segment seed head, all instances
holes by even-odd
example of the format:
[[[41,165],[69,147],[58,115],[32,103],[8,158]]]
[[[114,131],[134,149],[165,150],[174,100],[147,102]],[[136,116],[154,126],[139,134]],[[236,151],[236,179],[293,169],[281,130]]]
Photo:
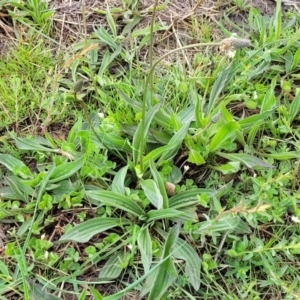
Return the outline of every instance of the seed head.
[[[241,49],[247,47],[251,47],[252,45],[250,40],[246,39],[240,39],[232,37],[224,39],[221,42],[220,50],[223,52],[226,52],[234,50]]]

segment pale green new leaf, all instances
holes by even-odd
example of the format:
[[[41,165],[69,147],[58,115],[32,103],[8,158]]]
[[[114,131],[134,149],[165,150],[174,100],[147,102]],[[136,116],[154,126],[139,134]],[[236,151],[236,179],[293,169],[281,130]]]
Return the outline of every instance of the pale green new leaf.
[[[228,174],[232,174],[238,172],[240,169],[240,162],[233,162],[235,161],[219,166],[210,167],[212,168],[212,169],[220,171],[221,173],[225,175]]]
[[[193,163],[197,165],[201,165],[205,163],[205,160],[198,150],[192,149],[191,150],[190,148],[188,157],[187,161],[191,163]]]
[[[140,180],[140,182],[141,186],[144,191],[145,194],[148,199],[157,209],[161,209],[163,206],[163,198],[157,185],[155,181],[151,179],[148,179],[144,180]]]
[[[236,133],[235,132],[240,129],[240,127],[237,122],[233,121],[225,124],[219,128],[217,132],[213,137],[208,147],[208,148],[210,152],[214,152],[222,148],[226,142],[234,136],[235,136]]]
[[[144,151],[145,146],[147,141],[147,134],[151,123],[161,104],[157,104],[157,105],[153,107],[146,113],[145,121],[144,125],[142,121],[140,121],[135,134],[133,138],[132,145],[132,147],[133,161],[135,165],[138,165],[140,151]],[[144,141],[143,145],[140,144],[142,139]]]
[[[61,237],[59,241],[63,242],[68,241],[72,241],[82,243],[88,242],[94,235],[115,227],[119,226],[120,227],[124,225],[128,225],[129,221],[125,219],[115,218],[98,217],[85,221],[75,226],[68,231]]]
[[[128,165],[126,165],[118,171],[114,177],[111,187],[113,192],[118,193],[124,195],[125,195],[125,188],[124,184],[126,176],[127,175]]]
[[[169,207],[168,198],[166,191],[165,185],[162,177],[158,171],[157,170],[155,166],[153,161],[150,161],[150,168],[152,176],[158,187],[163,200],[163,208],[167,208]]]

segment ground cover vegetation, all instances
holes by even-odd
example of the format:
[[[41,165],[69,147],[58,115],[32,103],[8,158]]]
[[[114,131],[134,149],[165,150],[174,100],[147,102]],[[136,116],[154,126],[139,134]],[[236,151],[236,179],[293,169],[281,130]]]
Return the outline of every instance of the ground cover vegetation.
[[[0,299],[93,299],[97,300],[132,299],[300,299],[299,175],[300,135],[299,129],[300,91],[300,12],[296,1],[192,1],[188,3],[126,0],[118,2],[74,1],[70,7],[58,1],[27,0],[1,1],[0,120],[1,127],[0,178]]]

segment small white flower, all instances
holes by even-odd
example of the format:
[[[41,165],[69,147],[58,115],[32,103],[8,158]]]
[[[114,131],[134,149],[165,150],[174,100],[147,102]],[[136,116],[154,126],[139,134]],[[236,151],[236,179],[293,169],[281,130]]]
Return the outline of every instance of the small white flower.
[[[255,101],[258,97],[257,92],[255,90],[253,93],[253,98]]]
[[[104,113],[100,112],[99,111],[98,115],[100,119],[103,119],[105,117]]]
[[[233,58],[235,55],[236,51],[232,50],[228,50],[226,54],[229,58]]]
[[[300,222],[299,218],[293,215],[291,218],[291,220],[295,223],[300,223]]]
[[[188,165],[184,165],[184,171],[187,172],[190,168]]]

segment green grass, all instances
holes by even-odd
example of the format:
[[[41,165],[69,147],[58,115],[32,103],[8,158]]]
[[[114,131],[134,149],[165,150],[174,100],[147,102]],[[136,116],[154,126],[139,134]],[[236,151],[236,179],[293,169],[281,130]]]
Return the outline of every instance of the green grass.
[[[273,17],[263,16],[244,1],[232,1],[231,6],[217,24],[191,17],[193,27],[186,25],[186,33],[202,43],[195,52],[186,47],[172,53],[172,61],[154,56],[153,61],[143,61],[141,54],[145,49],[151,51],[150,27],[135,29],[135,24],[141,22],[137,14],[122,31],[117,30],[116,14],[125,14],[127,6],[137,8],[135,3],[124,3],[124,10],[109,9],[100,12],[107,17],[107,27],[96,28],[92,35],[72,46],[63,60],[46,46],[50,40],[15,45],[0,63],[1,109],[0,117],[3,128],[1,143],[0,234],[4,244],[0,261],[0,299],[81,299],[110,300],[138,296],[146,300],[174,299],[300,299],[298,261],[300,248],[299,231],[299,131],[300,91],[298,87],[300,64],[300,30],[299,14],[292,12],[282,15],[279,3]],[[41,1],[31,1],[29,6],[16,6],[25,16],[12,16],[19,22],[28,24],[29,37],[51,35],[51,14]],[[248,32],[253,46],[235,50],[232,58],[217,50],[211,40],[226,48],[226,42],[241,43],[239,39],[221,40],[229,37],[230,15],[234,12],[243,13],[248,22],[234,25],[240,34]],[[65,138],[57,139],[51,130],[52,125],[68,127],[72,123]],[[157,22],[153,29],[163,32],[167,27]],[[42,7],[47,13],[45,19],[37,18]],[[216,26],[223,39],[215,39]],[[178,34],[176,44],[186,46]],[[42,135],[38,135],[40,122],[44,124]],[[131,46],[123,42],[130,37]],[[148,16],[153,12],[142,12]]]
[[[49,77],[55,66],[55,60],[52,56],[50,51],[42,45],[42,42],[38,42],[37,44],[19,45],[9,51],[9,53],[0,61],[0,74],[1,78],[0,82],[1,90],[1,113],[0,118],[2,127],[11,124],[15,124],[18,129],[20,123],[26,124],[25,120],[29,119],[28,123],[32,122],[36,119],[33,112],[38,112],[38,108],[46,108],[48,95],[47,94],[50,87]]]

